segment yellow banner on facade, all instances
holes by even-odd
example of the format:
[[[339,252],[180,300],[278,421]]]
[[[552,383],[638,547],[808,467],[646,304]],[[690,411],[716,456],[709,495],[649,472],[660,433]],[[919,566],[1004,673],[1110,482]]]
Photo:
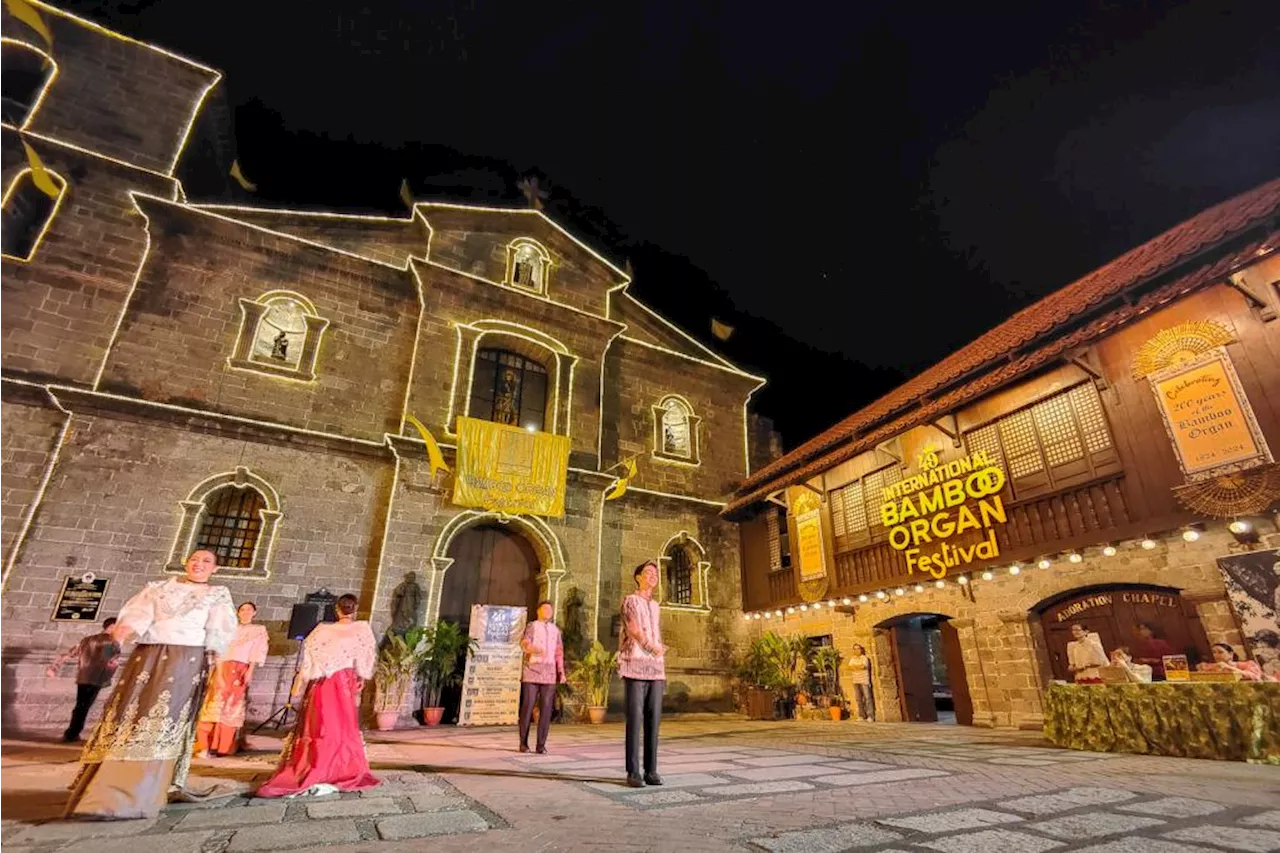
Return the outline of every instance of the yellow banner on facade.
[[[564,515],[565,490],[570,446],[570,438],[472,418],[460,417],[458,421],[458,442],[453,502],[459,506],[474,507],[505,513],[560,517]]]

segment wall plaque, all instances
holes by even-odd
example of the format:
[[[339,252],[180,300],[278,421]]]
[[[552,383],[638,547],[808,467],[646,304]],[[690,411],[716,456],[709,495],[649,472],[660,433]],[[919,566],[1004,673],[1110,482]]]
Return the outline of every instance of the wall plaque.
[[[815,509],[797,517],[796,524],[797,545],[796,550],[801,582],[819,579],[825,576],[826,570],[821,527],[821,510]]]
[[[92,622],[97,620],[108,583],[107,578],[98,578],[91,573],[86,573],[78,577],[67,577],[57,600],[51,621],[67,621]]]
[[[1184,475],[1193,482],[1270,463],[1272,456],[1225,348],[1217,347],[1153,373],[1149,377],[1169,436]]]

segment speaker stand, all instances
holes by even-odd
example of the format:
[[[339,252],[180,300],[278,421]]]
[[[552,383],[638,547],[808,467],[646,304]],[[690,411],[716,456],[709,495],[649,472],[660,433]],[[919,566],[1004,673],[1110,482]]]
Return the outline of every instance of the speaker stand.
[[[268,725],[272,725],[277,732],[287,724],[289,714],[293,709],[289,701],[282,705],[278,708],[265,720],[259,724],[252,730],[251,734],[256,734]],[[303,641],[298,641],[298,650],[295,655],[294,677],[290,683],[290,694],[292,694],[292,687],[299,668],[303,649]]]

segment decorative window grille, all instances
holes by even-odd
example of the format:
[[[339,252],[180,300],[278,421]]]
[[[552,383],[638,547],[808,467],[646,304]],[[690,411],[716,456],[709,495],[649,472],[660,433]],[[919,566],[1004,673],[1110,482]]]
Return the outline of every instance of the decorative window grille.
[[[206,500],[201,527],[196,539],[196,549],[209,550],[216,555],[220,567],[246,569],[253,567],[255,550],[262,530],[262,510],[266,508],[266,502],[256,490],[250,487],[225,486],[211,493]]]
[[[547,369],[539,363],[513,352],[495,349],[484,349],[479,351],[472,380],[472,394],[469,412],[472,417],[491,420],[499,423],[522,426],[539,432],[544,428],[547,398]]]
[[[688,546],[681,543],[673,543],[666,555],[666,601],[673,604],[692,605],[695,570],[695,565]]]
[[[790,568],[791,560],[787,522],[787,514],[785,508],[772,506],[766,510],[766,525],[769,541],[771,570]]]
[[[901,467],[895,464],[870,473],[838,489],[832,491],[830,496],[834,539],[837,552],[849,550],[865,546],[884,537],[886,531],[881,523],[880,507],[883,502],[882,489],[900,481],[902,477]]]
[[[662,428],[662,453],[673,456],[689,457],[693,454],[690,436],[690,411],[679,399],[668,398],[663,405]]]

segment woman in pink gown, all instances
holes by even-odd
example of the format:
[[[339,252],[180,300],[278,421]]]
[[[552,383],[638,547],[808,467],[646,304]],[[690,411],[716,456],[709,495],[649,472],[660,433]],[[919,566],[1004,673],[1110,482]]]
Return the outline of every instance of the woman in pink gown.
[[[302,661],[291,692],[295,698],[300,689],[304,690],[295,727],[286,741],[275,773],[257,790],[257,797],[285,797],[332,790],[351,791],[377,786],[380,782],[370,771],[359,726],[359,701],[364,682],[373,676],[377,645],[368,622],[355,620],[357,597],[348,594],[337,599],[338,622],[318,625],[304,641]]]

